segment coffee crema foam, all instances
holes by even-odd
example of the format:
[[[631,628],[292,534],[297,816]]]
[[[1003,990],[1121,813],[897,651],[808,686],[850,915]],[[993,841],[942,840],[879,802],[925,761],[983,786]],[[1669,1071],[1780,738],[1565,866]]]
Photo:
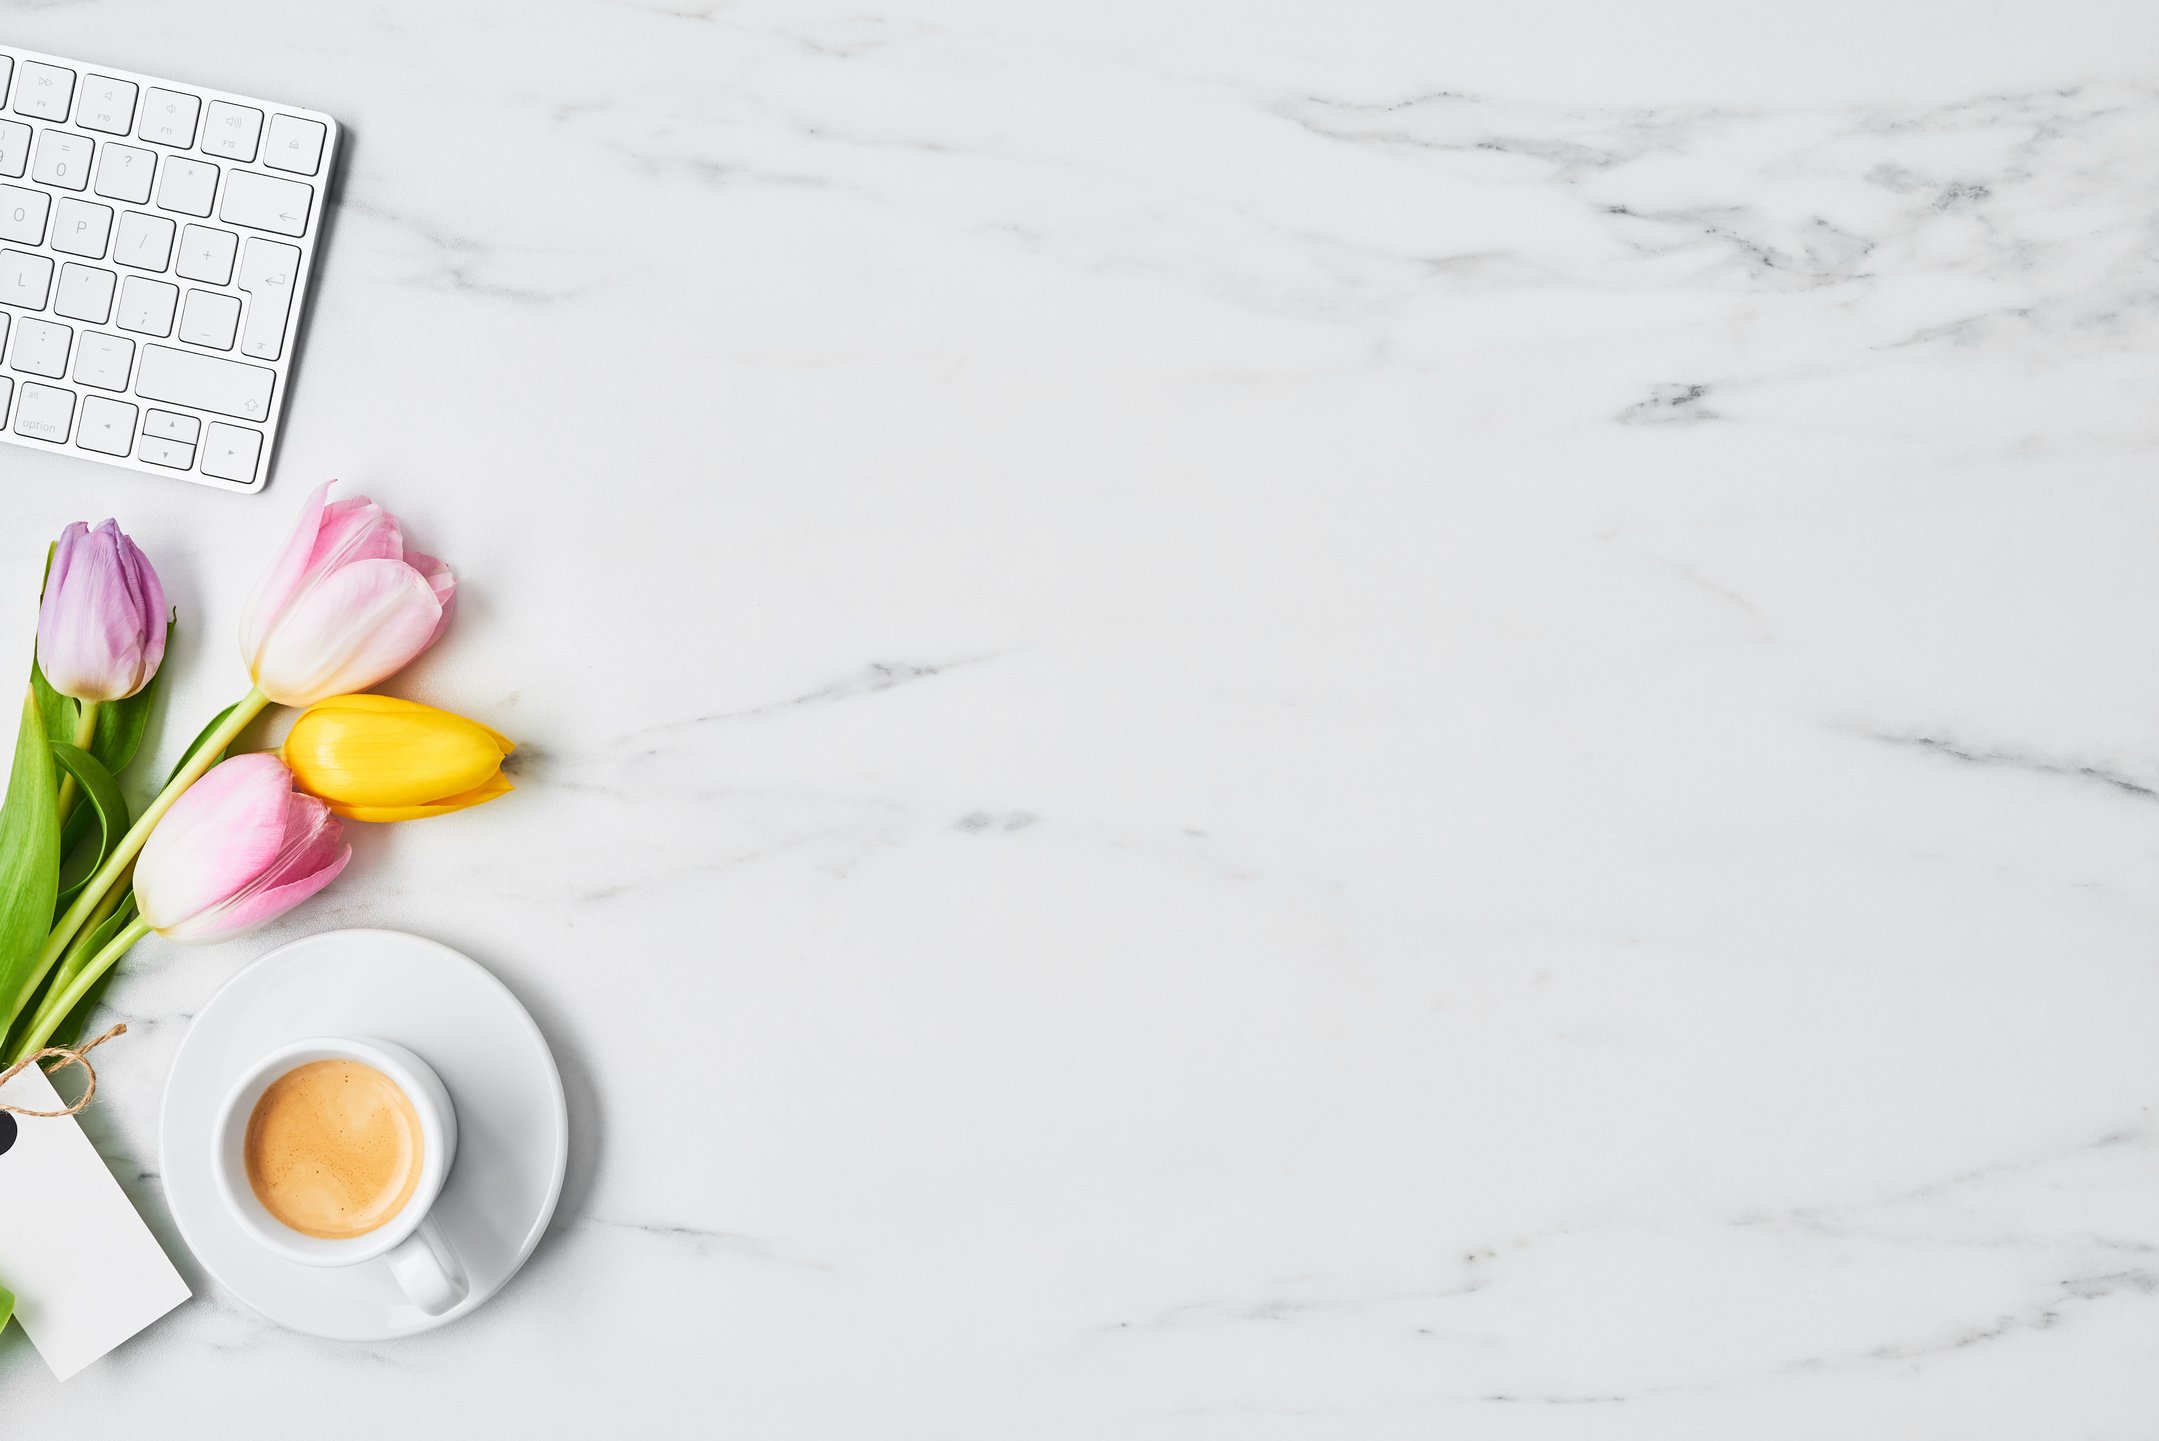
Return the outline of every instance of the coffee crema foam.
[[[253,1193],[271,1215],[291,1229],[321,1239],[347,1239],[366,1234],[392,1220],[412,1197],[422,1170],[424,1143],[419,1118],[408,1097],[386,1074],[355,1060],[328,1059],[306,1063],[273,1080],[253,1109],[244,1135],[244,1164]]]

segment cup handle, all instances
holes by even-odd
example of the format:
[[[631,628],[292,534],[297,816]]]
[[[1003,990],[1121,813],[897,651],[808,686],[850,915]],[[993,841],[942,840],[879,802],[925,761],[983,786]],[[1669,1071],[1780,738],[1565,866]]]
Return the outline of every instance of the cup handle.
[[[414,1232],[385,1256],[395,1280],[413,1303],[429,1315],[441,1315],[462,1300],[469,1291],[464,1271],[453,1249],[449,1245],[432,1215],[424,1218]]]

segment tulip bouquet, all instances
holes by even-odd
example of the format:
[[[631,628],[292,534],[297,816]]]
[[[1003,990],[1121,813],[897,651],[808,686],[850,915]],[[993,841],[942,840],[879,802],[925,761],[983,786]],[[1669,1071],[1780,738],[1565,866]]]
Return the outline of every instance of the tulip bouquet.
[[[36,651],[0,818],[0,1067],[76,1038],[123,955],[151,931],[172,942],[231,939],[280,916],[331,883],[350,859],[341,824],[415,819],[478,805],[511,789],[500,770],[512,743],[480,724],[410,701],[363,693],[432,645],[448,623],[457,581],[443,563],[408,548],[396,517],[363,496],[331,501],[327,484],[310,496],[298,526],[244,608],[239,639],[252,683],[245,695],[206,724],[141,811],[131,816],[119,780],[138,756],[173,621],[151,562],[114,522],[69,525],[51,552],[38,621]],[[226,754],[247,726],[273,704],[300,709],[279,753]]]

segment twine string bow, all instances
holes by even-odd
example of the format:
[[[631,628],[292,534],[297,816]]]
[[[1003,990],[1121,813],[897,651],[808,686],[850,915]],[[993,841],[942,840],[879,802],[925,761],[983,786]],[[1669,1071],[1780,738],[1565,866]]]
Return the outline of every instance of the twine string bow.
[[[26,1068],[52,1057],[56,1064],[48,1068],[48,1074],[70,1064],[79,1066],[88,1080],[82,1097],[64,1109],[55,1111],[37,1110],[0,1101],[0,1110],[24,1116],[53,1118],[77,1114],[91,1104],[97,1091],[98,1079],[94,1068],[87,1059],[87,1053],[106,1042],[126,1032],[127,1026],[120,1022],[87,1043],[76,1047],[46,1047],[0,1073],[0,1089]]]

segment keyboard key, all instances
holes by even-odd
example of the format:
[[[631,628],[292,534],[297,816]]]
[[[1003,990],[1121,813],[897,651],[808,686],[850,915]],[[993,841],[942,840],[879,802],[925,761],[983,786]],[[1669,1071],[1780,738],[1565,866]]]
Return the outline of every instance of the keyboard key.
[[[133,204],[145,204],[149,202],[156,159],[154,152],[116,143],[107,143],[101,147],[93,185],[94,192],[100,196]]]
[[[67,262],[60,267],[59,281],[53,304],[54,312],[62,317],[103,325],[109,320],[117,278],[113,272],[103,268]]]
[[[112,259],[119,264],[150,271],[163,271],[168,267],[175,230],[175,222],[146,212],[128,211],[122,213]]]
[[[261,487],[274,457],[284,369],[291,362],[316,238],[324,223],[341,134],[325,117],[99,65],[27,54],[0,36],[0,444],[64,448],[68,454],[245,491]]]
[[[52,248],[70,254],[91,258],[103,258],[113,218],[113,210],[109,207],[91,202],[63,197],[57,203],[53,221]]]
[[[209,426],[201,459],[201,468],[205,474],[245,484],[253,480],[262,440],[260,431],[213,421]]]
[[[242,353],[257,359],[274,360],[280,356],[293,295],[293,285],[300,261],[300,250],[280,242],[250,237],[245,244],[237,285],[251,296],[240,348]]]
[[[183,303],[178,338],[189,343],[222,350],[231,350],[237,330],[241,307],[239,299],[232,295],[190,288]]]
[[[118,135],[128,135],[132,122],[138,87],[133,82],[91,73],[85,80],[76,110],[76,124],[83,128]]]
[[[212,101],[209,105],[200,146],[205,152],[242,162],[253,161],[256,155],[263,115],[259,110],[222,101]]]
[[[138,458],[153,464],[184,470],[192,468],[195,448],[193,444],[173,441],[145,435],[135,452]]]
[[[85,188],[89,177],[95,142],[90,138],[55,129],[45,129],[39,135],[30,178],[41,183],[80,192]]]
[[[19,178],[25,174],[32,142],[31,126],[18,121],[0,120],[0,176]]]
[[[321,122],[286,114],[276,114],[271,117],[263,163],[270,168],[313,176],[319,166],[327,129]]]
[[[66,389],[26,381],[22,386],[13,429],[18,434],[56,444],[65,443],[72,424],[75,393]]]
[[[239,237],[230,232],[204,225],[190,224],[182,228],[175,270],[177,274],[187,279],[222,285],[230,282]]]
[[[9,364],[17,370],[56,379],[64,377],[73,333],[70,327],[55,322],[25,316],[16,323],[13,343],[9,353]]]
[[[133,442],[137,410],[134,405],[100,396],[84,396],[80,424],[75,437],[77,445],[109,455],[126,456]]]
[[[0,303],[33,311],[44,309],[51,281],[53,262],[46,257],[13,250],[0,251]]]
[[[306,229],[312,198],[312,187],[302,182],[281,179],[250,171],[234,170],[228,176],[219,218],[232,223],[292,236],[301,236]]]
[[[198,438],[201,423],[196,417],[153,408],[144,417],[143,430],[145,435],[179,441],[192,446]]]
[[[18,187],[0,186],[0,239],[32,244],[41,243],[50,206],[50,198],[43,192]]]
[[[177,286],[137,276],[128,276],[121,285],[117,321],[121,328],[161,337],[170,335],[179,292]]]
[[[276,375],[269,369],[157,345],[145,345],[134,390],[143,398],[256,421],[266,416]]]
[[[13,92],[13,108],[16,113],[64,123],[68,117],[75,79],[73,70],[26,59],[22,65]]]
[[[114,391],[125,390],[134,350],[134,343],[121,337],[92,332],[84,335],[78,345],[74,379],[83,384]],[[124,444],[120,450],[110,453],[125,454],[127,448]],[[131,425],[129,439],[133,439]]]
[[[152,86],[147,93],[137,134],[143,140],[176,148],[187,148],[193,145],[201,99],[192,94]]]
[[[219,168],[211,162],[175,157],[167,161],[159,189],[157,203],[160,208],[199,217],[210,216]]]

